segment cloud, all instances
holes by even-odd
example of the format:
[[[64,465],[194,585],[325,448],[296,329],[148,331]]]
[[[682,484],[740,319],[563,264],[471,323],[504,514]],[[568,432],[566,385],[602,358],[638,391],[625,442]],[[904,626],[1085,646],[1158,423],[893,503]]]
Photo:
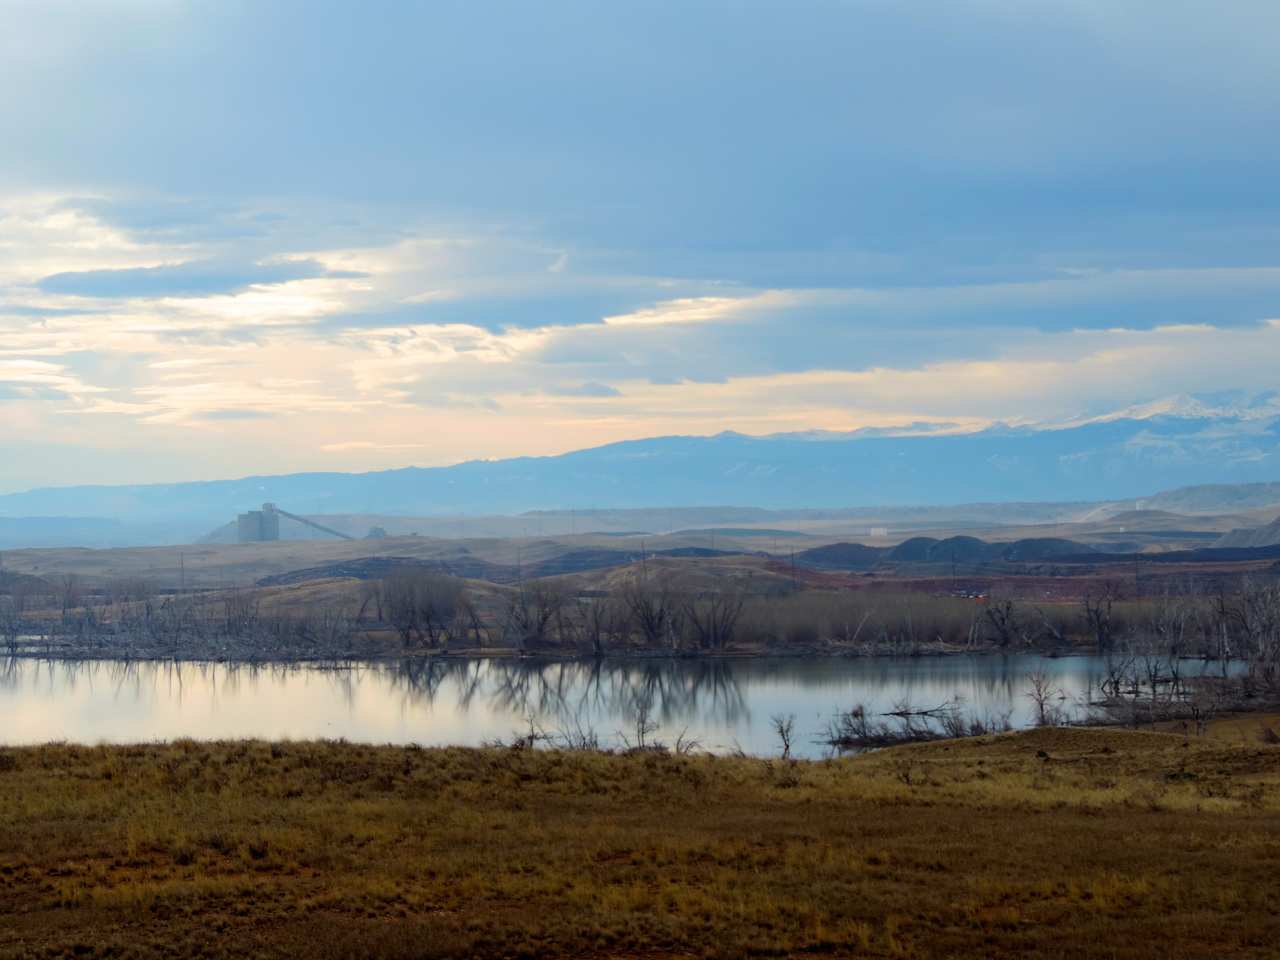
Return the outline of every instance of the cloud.
[[[622,393],[617,389],[607,384],[594,381],[591,381],[574,386],[568,386],[552,388],[548,392],[556,396],[592,398],[610,398],[621,397]]]
[[[240,410],[201,410],[192,414],[192,419],[210,421],[229,421],[270,419],[276,415],[270,412],[242,409]]]
[[[543,452],[657,432],[871,427],[1095,414],[1183,390],[1268,385],[1280,360],[1280,283],[1280,125],[1280,62],[1273,50],[1280,8],[1262,0],[1223,5],[1072,3],[1028,10],[1012,0],[957,0],[923,15],[906,5],[814,1],[751,5],[728,19],[720,2],[635,5],[607,18],[588,0],[513,7],[495,20],[482,5],[397,6],[376,18],[348,17],[329,4],[228,4],[81,10],[74,19],[35,7],[0,31],[0,130],[21,147],[0,169],[0,364],[6,407],[0,443],[0,488],[34,457],[75,464],[85,448],[117,475],[176,476],[197,463],[219,472],[396,465],[409,437],[432,462]]]
[[[367,451],[402,451],[423,449],[428,445],[421,443],[378,443],[367,440],[355,440],[324,444],[319,448],[326,453],[345,453]]]
[[[364,274],[351,271],[331,271],[315,260],[297,259],[264,264],[208,261],[195,261],[150,267],[63,272],[42,278],[36,286],[45,293],[82,297],[111,298],[197,297],[241,292],[256,286],[279,285],[293,281],[323,278],[356,279]]]
[[[177,197],[131,196],[104,196],[70,197],[61,202],[61,208],[90,216],[101,222],[151,242],[205,243],[223,241],[242,242],[267,235],[270,227],[281,219],[268,213],[248,210],[239,204]]]
[[[744,275],[745,254],[794,253],[793,268],[845,248],[888,257],[912,270],[973,270],[1077,251],[1084,238],[1100,238],[1121,255],[1215,247],[1203,231],[1276,205],[1263,187],[1278,138],[1270,123],[1279,69],[1266,41],[1278,26],[1273,3],[1242,0],[1223,12],[1165,4],[1111,12],[1099,3],[1060,4],[1030,17],[1015,4],[960,0],[927,17],[901,5],[800,1],[780,7],[760,5],[727,20],[718,2],[645,5],[613,19],[594,16],[587,0],[572,0],[553,9],[509,9],[497,24],[482,5],[433,10],[411,6],[361,21],[324,4],[300,19],[290,4],[187,6],[140,18],[109,9],[75,18],[25,16],[8,27],[0,67],[0,122],[13,142],[25,144],[3,173],[11,185],[96,183],[125,197],[146,189],[189,198],[208,221],[242,198],[325,198],[339,206],[395,207],[411,219],[448,217],[546,230],[549,249],[573,249],[575,269],[605,250],[634,252],[668,276],[695,258],[734,254],[717,274],[756,286],[784,280]],[[1197,229],[1160,231],[1181,210]],[[276,37],[294,38],[284,56]],[[893,96],[866,96],[888,84]]]
[[[29,389],[50,392],[70,398],[79,399],[103,392],[102,388],[84,382],[72,373],[65,364],[33,359],[0,359],[0,386],[21,390]]]
[[[82,315],[87,311],[81,309],[54,307],[45,307],[17,304],[0,303],[0,316],[7,316],[37,319],[51,317],[62,317]]]

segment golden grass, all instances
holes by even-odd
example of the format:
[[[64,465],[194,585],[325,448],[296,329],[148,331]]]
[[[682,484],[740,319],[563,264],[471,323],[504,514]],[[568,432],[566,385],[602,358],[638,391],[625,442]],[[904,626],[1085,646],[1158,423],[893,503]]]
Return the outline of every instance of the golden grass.
[[[1280,743],[1280,714],[1264,712],[1245,712],[1222,715],[1208,722],[1204,732],[1206,737],[1248,747],[1262,743]],[[1194,724],[1182,721],[1170,721],[1156,725],[1156,729],[1174,733],[1185,733],[1194,729]]]
[[[779,956],[796,954],[893,957],[1254,957],[1278,950],[1276,861],[1280,860],[1280,747],[1109,730],[1044,730],[996,737],[912,746],[847,760],[791,763],[758,759],[456,749],[423,750],[327,743],[221,743],[89,748],[59,745],[0,751],[0,955],[232,956]]]

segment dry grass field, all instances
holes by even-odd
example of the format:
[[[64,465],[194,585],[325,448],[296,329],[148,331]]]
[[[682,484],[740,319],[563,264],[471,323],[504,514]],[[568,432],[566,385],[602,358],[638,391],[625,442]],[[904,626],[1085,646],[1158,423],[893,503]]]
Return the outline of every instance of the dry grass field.
[[[603,956],[1144,957],[1260,957],[1280,951],[1280,747],[1263,743],[1122,730],[1045,730],[900,748],[851,759],[794,763],[743,758],[491,749],[409,749],[329,743],[191,743],[126,747],[47,746],[0,751],[0,956]]]
[[[260,578],[297,569],[369,556],[400,556],[430,559],[448,549],[448,544],[422,537],[403,537],[375,541],[355,540],[284,541],[243,544],[210,544],[103,549],[71,548],[48,548],[4,551],[5,569],[55,580],[63,575],[77,575],[94,584],[114,579],[140,578],[168,591],[181,584],[192,590],[251,585]]]

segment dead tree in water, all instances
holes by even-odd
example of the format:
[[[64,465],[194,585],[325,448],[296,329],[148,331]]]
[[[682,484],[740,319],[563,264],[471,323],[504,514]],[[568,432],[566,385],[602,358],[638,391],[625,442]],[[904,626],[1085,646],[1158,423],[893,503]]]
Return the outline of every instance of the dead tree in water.
[[[1036,708],[1036,721],[1039,726],[1047,726],[1058,722],[1058,712],[1051,704],[1051,700],[1062,695],[1060,690],[1054,687],[1048,674],[1040,670],[1028,673],[1027,678],[1031,688],[1027,694],[1032,701]]]
[[[775,734],[779,739],[782,750],[781,759],[790,760],[794,733],[795,719],[795,714],[775,714],[769,719]]]
[[[5,646],[11,656],[16,655],[18,648],[18,639],[22,632],[24,621],[24,610],[25,596],[16,592],[8,596],[0,597],[0,640]]]
[[[1274,689],[1280,685],[1280,583],[1268,583],[1247,579],[1241,584],[1240,593],[1229,599],[1220,591],[1217,601],[1217,612],[1224,656],[1229,655],[1239,656],[1248,662],[1250,680],[1268,689]],[[1232,643],[1233,635],[1239,642]]]

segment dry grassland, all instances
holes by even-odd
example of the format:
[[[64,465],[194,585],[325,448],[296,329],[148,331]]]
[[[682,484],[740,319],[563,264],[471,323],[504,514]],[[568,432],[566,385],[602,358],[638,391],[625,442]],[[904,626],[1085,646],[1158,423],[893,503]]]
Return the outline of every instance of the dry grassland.
[[[94,748],[57,745],[0,752],[0,956],[275,956],[280,957],[757,956],[1223,958],[1280,954],[1280,746],[1158,733],[1058,729],[914,746],[827,762],[517,750],[410,749],[327,743],[199,743]]]

